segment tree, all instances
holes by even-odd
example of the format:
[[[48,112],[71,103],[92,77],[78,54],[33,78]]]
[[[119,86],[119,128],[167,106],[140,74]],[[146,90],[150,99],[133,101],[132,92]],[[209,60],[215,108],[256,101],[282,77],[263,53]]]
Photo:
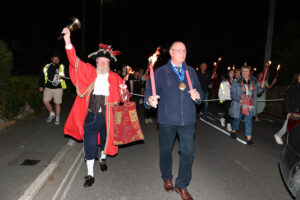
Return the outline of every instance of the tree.
[[[12,53],[5,42],[0,40],[0,72],[1,70],[0,77],[0,116],[7,103],[6,100],[7,93],[9,85],[9,78],[11,74],[11,70],[13,65],[13,57]]]

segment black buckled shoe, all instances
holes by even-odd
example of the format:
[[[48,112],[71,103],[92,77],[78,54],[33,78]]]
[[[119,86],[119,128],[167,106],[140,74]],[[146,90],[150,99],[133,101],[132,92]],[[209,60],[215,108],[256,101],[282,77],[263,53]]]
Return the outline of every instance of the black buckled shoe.
[[[102,159],[101,161],[100,159],[100,163],[99,161],[101,171],[103,171],[103,172],[108,170],[108,168],[106,163],[106,159]]]
[[[94,181],[94,177],[93,177],[89,175],[84,177],[85,180],[84,187],[89,187],[93,185]]]

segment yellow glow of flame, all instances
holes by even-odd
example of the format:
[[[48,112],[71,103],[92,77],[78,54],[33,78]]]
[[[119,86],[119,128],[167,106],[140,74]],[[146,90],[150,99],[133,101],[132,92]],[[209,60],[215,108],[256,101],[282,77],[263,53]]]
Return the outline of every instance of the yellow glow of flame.
[[[277,71],[281,70],[280,69],[280,64],[278,64]]]
[[[229,67],[228,65],[228,72],[231,68],[230,65]]]
[[[220,57],[219,56],[218,61],[221,61],[222,57]]]
[[[271,65],[272,62],[270,60],[267,62],[269,66],[270,65]]]
[[[134,72],[134,70],[130,67],[129,66],[128,74],[133,74]]]
[[[148,61],[152,63],[154,66],[154,64],[157,60],[159,54],[160,55],[159,49],[161,48],[159,47],[158,46],[155,52],[152,56],[148,58]]]
[[[127,82],[129,75],[134,73],[134,71],[129,65],[125,66],[127,67],[127,74],[125,75],[125,79]]]
[[[214,62],[214,66],[216,66],[216,62]]]
[[[255,66],[254,69],[255,72],[257,70]]]

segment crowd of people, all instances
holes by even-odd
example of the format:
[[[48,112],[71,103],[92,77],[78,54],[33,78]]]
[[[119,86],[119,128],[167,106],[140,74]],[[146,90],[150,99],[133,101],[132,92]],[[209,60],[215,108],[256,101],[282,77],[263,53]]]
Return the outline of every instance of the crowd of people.
[[[264,111],[265,105],[263,101],[266,97],[265,90],[271,88],[276,82],[275,78],[270,85],[263,79],[262,71],[257,77],[252,75],[252,68],[247,64],[238,69],[230,69],[223,76],[216,73],[209,74],[207,63],[201,62],[199,72],[185,62],[187,52],[185,44],[179,41],[174,42],[169,49],[170,58],[168,62],[156,69],[154,75],[157,94],[153,94],[149,72],[149,69],[138,68],[128,75],[128,67],[124,66],[116,73],[110,70],[110,63],[117,61],[118,51],[113,51],[110,46],[99,43],[99,50],[87,56],[94,62],[94,65],[84,62],[77,57],[75,48],[71,42],[69,28],[63,28],[66,53],[70,64],[69,69],[69,76],[76,89],[77,96],[64,128],[64,133],[84,142],[84,153],[88,175],[84,177],[84,187],[90,187],[95,183],[94,172],[94,166],[95,160],[99,160],[100,169],[104,172],[108,170],[106,162],[106,155],[116,155],[119,147],[113,144],[114,124],[114,116],[110,114],[114,105],[119,101],[121,96],[123,101],[129,98],[143,109],[145,124],[151,123],[157,117],[161,176],[163,180],[163,189],[168,192],[176,191],[183,200],[189,200],[194,199],[186,189],[191,180],[194,155],[194,138],[197,116],[204,120],[208,118],[208,100],[219,102],[224,111],[224,115],[220,120],[221,126],[226,128],[232,138],[237,138],[236,134],[243,120],[245,126],[245,133],[248,145],[253,145],[252,132],[252,120],[259,121],[258,114]],[[56,117],[55,124],[59,124],[60,107],[63,90],[65,86],[64,79],[64,66],[60,64],[58,56],[54,55],[51,63],[44,67],[39,89],[43,94],[43,101],[49,112],[46,122],[50,122]],[[297,72],[293,82],[286,92],[285,99],[285,110],[288,118],[292,112],[299,112],[299,94],[300,76]],[[180,158],[178,175],[173,186],[172,159],[173,144],[177,135],[179,139],[179,154]],[[282,129],[274,137],[278,143],[282,144],[282,136],[285,132],[287,120]],[[56,105],[56,114],[52,108],[50,102],[53,98]],[[100,145],[100,159],[98,159],[98,149]],[[126,96],[128,90],[130,96]]]
[[[247,140],[247,144],[252,145],[254,144],[252,137],[252,120],[259,121],[258,113],[259,114],[263,112],[266,104],[264,101],[266,97],[265,89],[270,89],[277,81],[275,78],[270,85],[266,81],[262,82],[263,76],[263,72],[257,73],[257,77],[252,75],[253,69],[248,65],[242,66],[241,68],[229,69],[225,75],[219,75],[216,73],[210,74],[208,71],[208,66],[206,62],[202,62],[199,67],[199,71],[196,71],[197,77],[200,83],[203,94],[201,97],[202,102],[200,105],[196,105],[196,110],[197,116],[206,120],[208,119],[208,111],[209,99],[217,103],[218,100],[224,112],[224,116],[220,118],[221,127],[226,127],[227,131],[229,131],[232,138],[236,138],[236,132],[239,128],[240,123],[242,120],[245,124],[245,133]],[[131,97],[131,101],[135,101],[138,104],[143,104],[144,100],[144,93],[147,81],[149,78],[149,69],[145,70],[142,68],[138,68],[128,76],[126,83],[128,89]],[[146,124],[152,123],[156,113],[154,109],[144,109],[144,116]],[[126,65],[118,72],[122,79],[126,74]]]

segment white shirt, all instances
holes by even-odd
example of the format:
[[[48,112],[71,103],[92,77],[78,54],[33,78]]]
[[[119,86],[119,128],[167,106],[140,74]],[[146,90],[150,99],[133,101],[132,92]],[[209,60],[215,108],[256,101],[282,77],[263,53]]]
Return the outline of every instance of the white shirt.
[[[96,79],[94,89],[93,94],[98,95],[99,95],[109,96],[109,84],[108,79],[109,73],[105,74],[98,74]]]

